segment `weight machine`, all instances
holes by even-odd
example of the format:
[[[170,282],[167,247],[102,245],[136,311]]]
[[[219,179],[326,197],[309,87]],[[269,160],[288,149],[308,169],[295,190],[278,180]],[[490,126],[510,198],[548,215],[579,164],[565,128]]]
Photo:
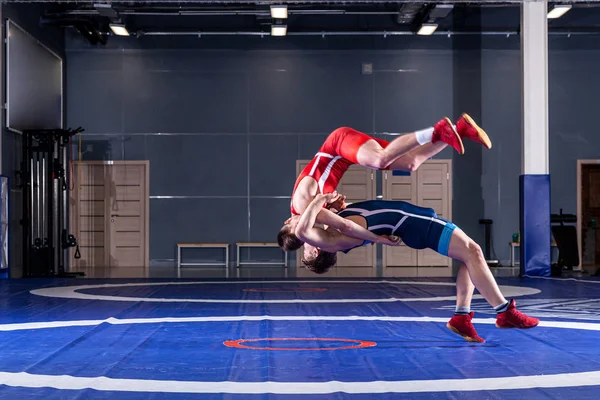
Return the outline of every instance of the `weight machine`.
[[[72,137],[84,131],[81,127],[76,129],[28,130],[23,132],[23,143],[21,168],[19,174],[21,182],[19,186],[22,190],[22,209],[23,277],[48,277],[83,276],[83,273],[69,273],[69,248],[76,247],[75,258],[80,258],[79,248],[76,238],[69,231],[69,200],[70,180],[69,167]]]
[[[499,267],[500,265],[499,261],[492,258],[492,248],[493,250],[491,225],[493,224],[493,220],[489,219],[480,219],[478,224],[484,225],[485,229],[485,241],[484,254],[486,262],[489,267]]]
[[[563,209],[560,209],[560,214],[551,214],[551,229],[559,251],[558,262],[551,265],[551,276],[562,276],[562,271],[571,270],[580,264],[577,236],[577,230],[575,225],[564,225],[567,224],[577,224],[577,216],[573,214],[563,214]]]

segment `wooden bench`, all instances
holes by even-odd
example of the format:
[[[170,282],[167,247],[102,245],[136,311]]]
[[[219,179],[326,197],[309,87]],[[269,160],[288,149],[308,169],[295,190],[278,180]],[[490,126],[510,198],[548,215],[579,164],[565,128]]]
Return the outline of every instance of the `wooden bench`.
[[[177,243],[177,266],[178,272],[182,266],[198,266],[219,265],[223,266],[227,268],[229,264],[229,243]],[[181,251],[185,248],[221,248],[225,250],[225,262],[191,263],[181,263]]]
[[[284,252],[284,259],[283,264],[280,262],[268,262],[246,261],[241,261],[240,258],[241,248],[256,248],[275,247],[279,247],[278,243],[262,242],[237,242],[236,244],[237,254],[236,252],[237,257],[236,262],[239,268],[242,264],[249,265],[282,265],[287,268],[288,264],[288,256],[287,252]]]

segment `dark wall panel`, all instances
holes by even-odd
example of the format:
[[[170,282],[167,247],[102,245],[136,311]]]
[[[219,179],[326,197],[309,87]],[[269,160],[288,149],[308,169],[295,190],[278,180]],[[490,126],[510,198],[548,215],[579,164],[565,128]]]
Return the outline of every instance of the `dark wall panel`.
[[[298,135],[254,135],[249,137],[250,147],[249,173],[250,179],[250,196],[290,196],[291,186],[296,178],[295,169],[296,161],[298,158]],[[239,172],[245,172],[245,170]]]
[[[150,234],[151,258],[155,260],[175,259],[175,244],[187,242],[231,242],[231,237],[236,237],[241,241],[248,234],[247,199],[228,198],[210,199],[205,198],[201,199],[187,198],[189,199],[151,199],[150,206],[151,236]]]
[[[298,155],[297,159],[302,160],[308,160],[312,159],[324,142],[330,133],[321,133],[323,134],[305,135],[299,135],[298,140]]]
[[[275,242],[279,230],[289,216],[290,212],[290,198],[251,198],[250,203],[250,210],[251,222],[249,235],[252,240],[260,241]]]
[[[452,52],[433,52],[432,54],[416,52],[416,54],[398,55],[394,57],[388,56],[374,66],[375,70],[373,88],[374,105],[373,109],[374,121],[373,128],[375,132],[409,132],[431,126],[445,116],[453,118],[453,75]]]
[[[148,136],[144,135],[123,135],[123,158],[126,160],[145,160],[147,157],[147,148]]]
[[[549,89],[550,110],[554,111],[549,114],[551,139],[550,146],[550,166],[551,178],[552,212],[557,214],[562,207],[564,213],[576,214],[576,168],[578,159],[600,159],[600,133],[597,127],[598,105],[597,94],[600,90],[600,82],[597,77],[600,66],[600,52],[594,51],[558,51],[550,57],[549,79],[551,83]]]
[[[247,195],[247,136],[229,135],[224,136],[216,135],[155,135],[147,137],[146,145],[146,157],[150,162],[150,196],[215,196],[226,197]]]
[[[84,126],[86,133],[123,133],[123,119],[124,95],[123,76],[121,72],[109,69],[105,70],[78,70],[74,66],[70,66],[67,76],[67,86],[71,95],[67,97],[67,109],[69,114],[68,123],[72,126]]]
[[[326,71],[281,72],[277,71],[252,74],[250,86],[250,131],[254,133],[258,132],[279,133],[317,133],[325,131],[331,131],[340,126],[351,126],[361,130],[369,130],[372,126],[372,88],[371,77],[360,75],[360,63],[355,72],[341,72],[334,69]]]
[[[483,246],[483,228],[479,223],[480,219],[484,218],[484,196],[481,182],[483,170],[483,146],[471,140],[464,140],[464,156],[453,151],[453,221],[476,242]],[[481,36],[459,36],[451,38],[454,46],[453,57],[453,88],[452,92],[454,103],[453,112],[457,117],[463,113],[467,113],[475,120],[483,124],[482,117],[482,51]],[[481,19],[481,10],[468,10],[472,20],[477,21]],[[459,15],[453,14],[454,20],[460,19]]]
[[[521,100],[520,51],[484,51],[482,55],[482,123],[493,142],[492,150],[483,150],[481,183],[484,202],[484,217],[494,221],[492,235],[496,256],[503,260],[509,260],[509,243],[513,234],[519,230],[519,177],[521,173],[521,151],[522,147],[521,130]]]
[[[235,133],[246,132],[247,111],[246,80],[245,75],[237,73],[183,71],[173,71],[163,72],[145,71],[141,73],[131,72],[123,73],[123,132],[129,133],[152,132],[187,133]]]

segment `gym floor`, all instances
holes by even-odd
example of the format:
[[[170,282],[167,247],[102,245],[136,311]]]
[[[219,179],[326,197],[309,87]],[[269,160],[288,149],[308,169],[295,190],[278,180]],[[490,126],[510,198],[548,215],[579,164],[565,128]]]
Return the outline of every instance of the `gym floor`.
[[[0,284],[3,322],[0,326],[3,354],[0,360],[0,398],[87,399],[176,399],[201,398],[252,399],[383,399],[400,398],[423,399],[523,399],[597,399],[600,382],[600,348],[597,344],[600,327],[599,279],[524,278],[499,280],[506,298],[515,298],[521,311],[541,319],[540,327],[525,331],[496,329],[493,311],[478,295],[474,301],[475,325],[486,344],[468,343],[444,327],[454,309],[455,286],[452,280],[202,280],[106,280],[94,279],[5,281]]]

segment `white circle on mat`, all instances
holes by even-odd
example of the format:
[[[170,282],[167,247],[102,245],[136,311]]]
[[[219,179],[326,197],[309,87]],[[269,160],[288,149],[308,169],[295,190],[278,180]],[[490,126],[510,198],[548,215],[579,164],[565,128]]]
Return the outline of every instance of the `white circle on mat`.
[[[422,302],[455,301],[457,296],[445,296],[401,298],[342,299],[329,298],[321,299],[203,299],[169,298],[134,297],[92,294],[78,292],[82,290],[109,288],[155,286],[184,285],[211,285],[262,284],[305,283],[318,283],[323,286],[332,283],[361,284],[417,285],[430,286],[455,286],[454,282],[424,282],[402,281],[331,281],[315,280],[311,281],[301,280],[285,280],[283,281],[220,281],[188,282],[184,281],[164,282],[148,282],[70,286],[62,286],[30,290],[31,294],[47,297],[88,300],[120,301],[133,302],[155,302],[172,303],[177,302],[200,303],[256,303],[260,304],[269,303],[273,304],[294,303],[363,303],[386,302]],[[509,298],[537,294],[542,291],[536,288],[513,286],[499,286],[503,294]],[[472,299],[482,299],[482,295],[474,295]]]
[[[585,372],[467,379],[443,379],[400,381],[378,381],[274,382],[192,381],[110,378],[104,376],[94,377],[80,377],[65,375],[54,375],[32,374],[24,372],[0,372],[0,384],[14,387],[37,388],[52,388],[62,390],[87,390],[156,393],[186,393],[199,394],[203,393],[252,394],[287,394],[304,395],[327,394],[342,392],[353,394],[399,393],[425,393],[459,391],[484,391],[545,388],[562,388],[600,385],[600,371]],[[399,322],[428,322],[445,323],[447,318],[417,317],[369,317],[319,316],[307,317],[285,316],[233,316],[227,317],[155,318],[145,319],[119,319],[111,318],[104,320],[38,322],[0,325],[0,331],[28,330],[80,326],[96,326],[103,323],[116,324],[133,324],[194,322],[198,323],[271,320],[288,321],[376,321]],[[600,331],[600,324],[581,322],[542,321],[539,327]],[[474,324],[494,324],[496,319],[473,319]]]

